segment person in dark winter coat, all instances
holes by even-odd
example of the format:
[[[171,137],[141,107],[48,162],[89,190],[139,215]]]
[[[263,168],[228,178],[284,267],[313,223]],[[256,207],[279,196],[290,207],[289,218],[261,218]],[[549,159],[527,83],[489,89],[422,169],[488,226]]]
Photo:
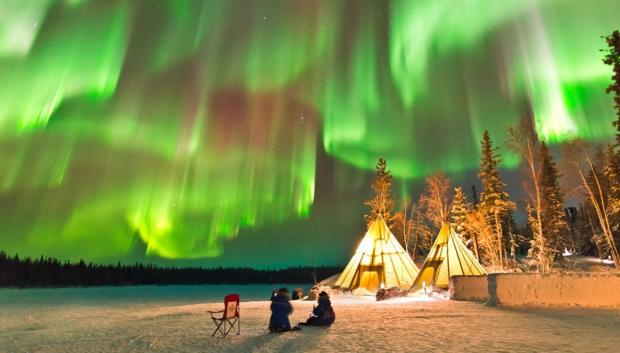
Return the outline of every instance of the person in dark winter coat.
[[[290,303],[289,293],[287,288],[281,288],[273,298],[272,296],[271,305],[271,315],[269,325],[269,329],[271,333],[284,332],[294,330],[299,330],[298,326],[291,328],[289,317],[293,310],[292,306]]]
[[[330,302],[329,296],[326,292],[322,291],[319,295],[318,300],[318,305],[314,308],[312,313],[305,323],[300,323],[300,325],[321,326],[328,326],[332,324],[335,320],[335,314]]]

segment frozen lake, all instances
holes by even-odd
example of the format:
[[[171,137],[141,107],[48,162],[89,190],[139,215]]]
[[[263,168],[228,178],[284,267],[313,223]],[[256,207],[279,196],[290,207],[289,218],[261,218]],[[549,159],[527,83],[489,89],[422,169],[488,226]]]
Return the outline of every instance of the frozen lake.
[[[131,286],[91,287],[59,288],[45,288],[23,289],[0,288],[0,308],[17,308],[21,309],[38,307],[42,308],[72,305],[103,306],[118,305],[151,305],[156,304],[177,305],[188,304],[222,302],[225,295],[231,293],[239,293],[242,301],[250,301],[269,300],[272,289],[286,287],[290,290],[300,287],[307,293],[311,285],[305,284],[280,285],[274,284],[264,285],[175,285],[159,286],[153,285]]]
[[[417,297],[398,298],[376,303],[372,297],[340,296],[333,298],[337,319],[331,328],[305,328],[299,332],[280,334],[269,334],[266,329],[270,313],[268,297],[273,286],[153,286],[56,289],[0,290],[0,353],[43,352],[49,353],[130,352],[340,352],[434,352],[620,352],[620,310],[538,309],[490,307],[483,304]],[[213,327],[207,310],[221,310],[223,294],[236,290],[245,300],[260,299],[260,301],[246,301],[241,304],[241,335],[224,338],[210,337]],[[291,323],[305,320],[314,303],[294,301]]]

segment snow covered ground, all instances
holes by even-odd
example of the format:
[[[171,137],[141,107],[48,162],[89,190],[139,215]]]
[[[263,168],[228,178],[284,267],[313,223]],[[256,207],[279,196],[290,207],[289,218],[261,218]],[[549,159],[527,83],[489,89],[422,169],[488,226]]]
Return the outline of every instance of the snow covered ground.
[[[300,352],[313,351],[334,352],[375,352],[379,351],[408,352],[450,351],[455,352],[605,352],[620,351],[620,311],[575,309],[570,310],[494,308],[477,303],[452,301],[425,297],[408,297],[376,302],[370,297],[340,296],[333,299],[337,317],[336,322],[331,328],[305,328],[301,331],[281,334],[269,334],[266,330],[269,314],[269,301],[241,302],[242,336],[210,337],[213,327],[206,310],[220,310],[223,305],[219,303],[196,303],[182,295],[178,301],[166,296],[161,302],[152,297],[142,301],[139,296],[113,295],[114,290],[108,288],[94,302],[86,298],[97,292],[97,288],[74,289],[87,299],[77,300],[78,293],[74,293],[69,301],[61,299],[49,302],[30,298],[31,290],[21,292],[21,296],[13,296],[10,302],[0,298],[0,352],[124,352]],[[312,307],[313,302],[293,302],[295,310],[291,318],[294,323],[304,320]],[[56,290],[46,290],[48,298]],[[0,297],[5,294],[8,290],[0,290]],[[160,287],[164,292],[170,288]]]
[[[558,269],[560,273],[561,272],[566,270],[571,271],[598,272],[606,272],[615,271],[614,264],[611,259],[600,259],[595,257],[589,256],[583,256],[569,253],[565,252],[563,258],[566,262]]]

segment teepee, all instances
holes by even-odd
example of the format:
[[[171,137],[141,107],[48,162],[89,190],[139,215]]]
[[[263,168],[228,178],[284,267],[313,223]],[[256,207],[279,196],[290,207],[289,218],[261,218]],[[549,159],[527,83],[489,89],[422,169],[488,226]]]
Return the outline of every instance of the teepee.
[[[389,229],[383,218],[379,215],[370,225],[355,253],[336,281],[335,286],[345,290],[355,290],[359,293],[368,292],[375,292],[380,288],[398,287],[402,289],[410,288],[419,270]]]
[[[444,223],[427,257],[424,262],[420,271],[412,287],[412,291],[422,288],[424,285],[447,289],[449,286],[449,277],[456,275],[482,275],[487,274],[485,270],[476,259],[469,249],[464,245],[459,236],[448,223]]]

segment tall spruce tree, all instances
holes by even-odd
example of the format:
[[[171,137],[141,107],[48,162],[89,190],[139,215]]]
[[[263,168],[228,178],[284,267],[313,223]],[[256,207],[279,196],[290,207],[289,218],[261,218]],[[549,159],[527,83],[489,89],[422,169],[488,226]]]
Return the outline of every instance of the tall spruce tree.
[[[552,250],[548,245],[546,238],[542,231],[542,227],[539,226],[539,213],[533,205],[527,203],[526,208],[526,213],[528,222],[528,226],[532,235],[530,241],[530,245],[527,256],[530,262],[530,265],[535,265],[538,270],[544,273],[549,273],[553,264],[554,254]]]
[[[391,193],[392,177],[391,173],[387,169],[387,161],[381,157],[378,161],[376,167],[376,175],[371,187],[373,194],[372,198],[366,201],[365,204],[370,207],[370,214],[366,215],[365,219],[369,222],[373,221],[380,214],[386,222],[390,222],[392,215],[391,213],[395,203]]]
[[[603,50],[604,53],[603,62],[607,65],[611,66],[613,73],[611,78],[612,80],[605,93],[612,94],[616,113],[616,118],[613,124],[616,129],[616,142],[605,170],[605,175],[610,188],[607,197],[610,215],[608,216],[610,229],[612,233],[612,237],[611,242],[615,242],[620,241],[620,150],[617,149],[620,147],[620,31],[616,30],[609,35],[605,37],[607,48]],[[616,266],[620,266],[620,260],[615,258]]]
[[[509,250],[511,260],[516,263],[516,258],[518,250],[520,249],[525,238],[520,233],[519,228],[513,217],[513,210],[511,210],[505,218],[505,223],[504,228],[507,234],[506,239]]]
[[[509,195],[506,190],[506,185],[501,178],[498,171],[498,167],[501,162],[501,155],[497,152],[498,148],[493,146],[493,143],[487,131],[484,131],[481,142],[481,158],[480,171],[478,175],[483,187],[480,196],[480,201],[477,208],[482,212],[497,238],[498,244],[498,256],[502,265],[506,263],[507,259],[505,248],[506,241],[502,224],[506,223],[506,219],[509,215],[511,210],[515,209],[515,204],[509,200]]]
[[[616,112],[616,118],[614,125],[616,128],[616,145],[620,145],[620,31],[617,30],[605,37],[608,47],[609,48],[603,50],[604,54],[603,62],[607,65],[612,66],[613,73],[612,77],[612,83],[606,88],[606,93],[613,94],[614,105]]]
[[[477,207],[479,201],[478,197],[478,193],[475,184],[473,184],[471,188],[472,196],[472,203],[474,207]]]
[[[471,205],[467,201],[466,196],[461,187],[459,186],[454,188],[454,196],[452,205],[451,210],[451,219],[453,224],[454,222],[455,230],[466,239],[470,239],[467,236],[467,231],[465,227],[466,219],[467,215],[471,209]]]
[[[539,155],[540,167],[540,177],[539,181],[542,199],[541,206],[543,225],[543,230],[547,245],[549,246],[554,255],[559,254],[565,244],[564,236],[568,230],[566,215],[564,208],[563,199],[559,184],[559,174],[555,163],[554,163],[548,147],[545,142],[541,142]]]
[[[597,205],[592,205],[600,210],[602,214],[602,218],[606,224],[607,232],[605,239],[610,253],[614,261],[616,268],[620,270],[620,255],[616,244],[620,241],[619,237],[620,229],[620,175],[618,174],[620,171],[620,152],[616,152],[610,143],[605,150],[603,160],[603,174],[604,178],[597,174],[597,170],[593,168],[588,180],[591,186],[592,190],[597,190],[600,196],[597,201]]]
[[[618,214],[619,210],[620,181],[618,173],[620,169],[618,169],[618,162],[620,159],[620,154],[616,152],[613,145],[608,144],[603,153],[603,175],[599,176],[600,185],[604,190],[606,196],[605,200],[609,208],[609,216],[613,219]],[[590,180],[592,186],[596,186],[593,181],[594,179],[594,175],[590,175]],[[616,231],[615,227],[613,227],[613,221],[612,223],[612,230]],[[592,174],[597,171],[595,170]]]
[[[468,214],[472,211],[472,205],[468,202],[465,194],[460,186],[454,188],[454,196],[451,211],[451,219],[455,226],[455,230],[462,236],[464,241],[468,244],[471,243],[471,248],[473,249],[476,256],[478,259],[478,245],[474,234],[473,238],[468,230],[467,223]]]

